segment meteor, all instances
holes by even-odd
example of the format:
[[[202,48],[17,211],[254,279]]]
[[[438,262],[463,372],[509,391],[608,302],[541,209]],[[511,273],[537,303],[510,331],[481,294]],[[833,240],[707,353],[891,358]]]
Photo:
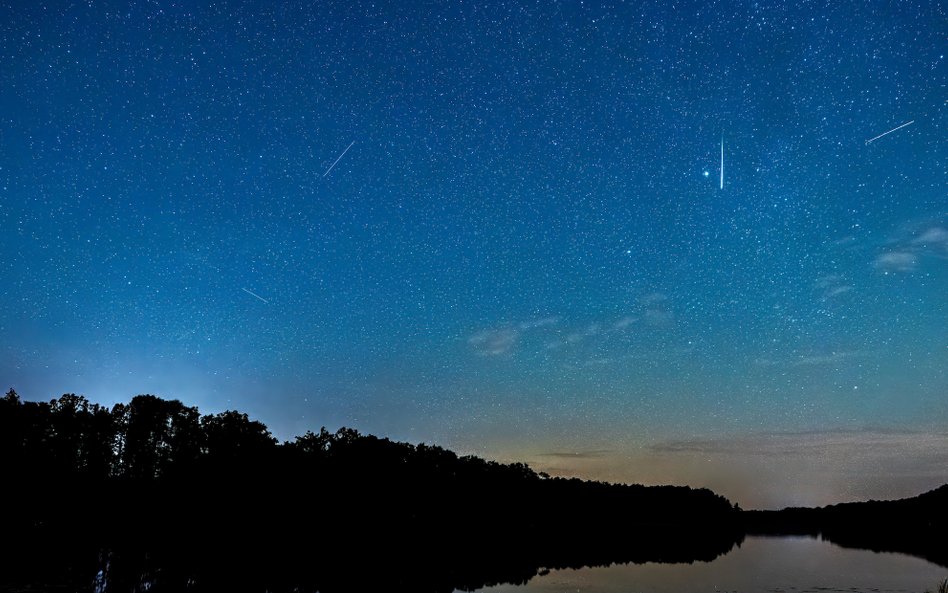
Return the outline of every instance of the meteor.
[[[263,302],[267,304],[268,304],[268,300],[263,298],[255,293],[245,288],[240,289],[249,294]]]
[[[339,156],[325,172],[322,177],[326,177],[330,172],[343,157],[354,144],[356,142],[353,140],[350,144]]]
[[[897,127],[883,133],[866,141],[865,144],[867,145],[874,141],[883,137],[898,130],[910,125],[914,123],[915,120],[912,120],[904,123]]]
[[[721,149],[720,172],[720,189],[724,190],[723,189],[724,185],[724,149],[723,134],[721,140]]]

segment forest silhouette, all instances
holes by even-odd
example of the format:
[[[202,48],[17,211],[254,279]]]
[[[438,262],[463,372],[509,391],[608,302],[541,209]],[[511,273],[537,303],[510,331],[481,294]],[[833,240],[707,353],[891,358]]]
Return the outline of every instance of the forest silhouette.
[[[71,393],[49,402],[25,402],[12,390],[0,400],[0,496],[6,535],[0,550],[0,591],[27,586],[51,590],[138,591],[216,590],[301,591],[398,590],[431,591],[471,590],[495,583],[523,583],[545,569],[629,562],[708,562],[738,546],[746,533],[821,533],[844,545],[908,551],[948,566],[935,535],[944,534],[947,487],[929,494],[933,499],[903,506],[792,510],[778,513],[748,513],[710,490],[676,486],[623,485],[546,476],[521,463],[502,464],[423,444],[411,445],[350,430],[310,432],[280,444],[263,424],[235,411],[205,415],[181,402],[143,394],[109,409]]]

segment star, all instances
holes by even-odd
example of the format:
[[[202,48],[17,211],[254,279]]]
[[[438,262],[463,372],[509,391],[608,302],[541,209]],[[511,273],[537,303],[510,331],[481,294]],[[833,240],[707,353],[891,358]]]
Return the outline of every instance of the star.
[[[435,11],[423,3],[386,0],[326,12],[315,2],[296,2],[275,28],[266,0],[207,3],[193,17],[220,30],[213,43],[187,18],[150,19],[133,11],[117,37],[105,3],[85,3],[82,26],[22,2],[3,2],[0,53],[18,65],[0,74],[17,116],[0,117],[0,138],[12,139],[25,157],[0,157],[0,384],[38,402],[72,391],[109,404],[146,392],[206,408],[251,411],[282,440],[323,424],[483,451],[511,461],[554,461],[531,454],[577,444],[613,453],[570,463],[577,475],[637,482],[663,474],[683,483],[706,483],[707,472],[692,467],[704,444],[667,456],[661,444],[725,431],[743,444],[764,431],[817,431],[877,426],[924,432],[948,414],[943,365],[948,221],[942,203],[943,153],[931,90],[945,61],[937,2],[890,3],[870,11],[851,11],[842,3],[773,7],[723,0],[711,12],[689,5],[670,16],[662,3],[642,3],[635,11],[596,2],[595,12],[547,10],[527,0],[495,3],[485,15],[452,2]],[[716,478],[722,494],[759,508],[838,502],[836,494],[913,496],[920,481],[906,478],[894,454],[865,474],[842,455],[834,482],[799,449],[793,468],[814,472],[793,480],[766,456],[737,447],[715,476],[729,475],[732,461],[759,464],[748,483]],[[729,179],[721,192],[724,141]],[[932,463],[948,464],[948,447]],[[311,37],[313,22],[328,33]]]

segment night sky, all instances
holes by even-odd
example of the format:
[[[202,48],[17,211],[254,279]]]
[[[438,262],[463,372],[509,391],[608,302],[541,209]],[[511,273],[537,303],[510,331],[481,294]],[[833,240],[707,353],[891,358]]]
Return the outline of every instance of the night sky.
[[[106,405],[148,392],[214,412],[235,407],[264,422],[282,439],[325,425],[440,445],[561,475],[711,487],[747,508],[909,496],[944,483],[948,474],[948,206],[946,195],[946,11],[938,2],[639,2],[67,1],[5,0],[0,12],[0,383],[35,401],[74,391]]]

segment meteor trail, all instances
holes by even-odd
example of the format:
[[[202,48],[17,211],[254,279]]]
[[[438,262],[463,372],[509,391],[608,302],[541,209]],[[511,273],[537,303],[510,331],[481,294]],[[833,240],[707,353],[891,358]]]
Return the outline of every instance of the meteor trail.
[[[268,300],[263,298],[255,293],[245,288],[240,289],[249,294],[263,302],[267,304],[268,304]]]
[[[720,173],[720,189],[724,190],[723,189],[724,185],[724,147],[723,136],[722,134],[721,143],[721,150]]]
[[[353,140],[347,148],[343,151],[326,171],[322,177],[326,177],[330,172],[343,157],[354,144],[356,142]]]
[[[898,130],[914,123],[914,120],[904,123],[897,127],[883,133],[866,141],[865,144],[867,145],[874,141]]]

